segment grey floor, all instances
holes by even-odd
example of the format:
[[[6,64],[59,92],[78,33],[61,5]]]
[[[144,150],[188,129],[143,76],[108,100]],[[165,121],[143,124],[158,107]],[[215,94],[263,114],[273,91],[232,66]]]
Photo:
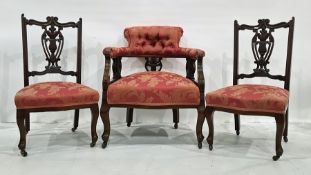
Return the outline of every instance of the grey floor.
[[[78,130],[74,134],[70,130],[72,123],[40,124],[32,124],[31,131],[28,135],[27,150],[29,154],[27,158],[21,157],[17,147],[19,136],[17,127],[15,123],[0,123],[0,175],[19,174],[28,175],[45,175],[49,174],[58,175],[81,174],[122,175],[126,174],[145,175],[169,175],[176,174],[180,175],[199,174],[289,174],[311,174],[311,124],[291,123],[290,128],[289,143],[283,143],[284,153],[280,160],[276,162],[272,161],[274,150],[275,123],[243,123],[240,136],[235,135],[232,123],[220,123],[215,125],[214,151],[209,151],[205,140],[202,150],[197,149],[194,127],[181,123],[178,130],[172,129],[172,123],[135,123],[129,128],[123,123],[112,125],[111,137],[107,149],[101,149],[101,139],[93,149],[89,147],[90,138],[89,127],[87,123],[80,125]],[[204,125],[204,135],[207,136],[208,126]],[[98,134],[103,130],[99,122],[98,127]]]

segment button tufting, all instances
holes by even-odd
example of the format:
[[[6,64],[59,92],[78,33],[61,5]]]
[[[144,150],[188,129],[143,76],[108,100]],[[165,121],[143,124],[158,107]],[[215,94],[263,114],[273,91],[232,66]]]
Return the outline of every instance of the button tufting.
[[[122,56],[136,56],[143,55],[141,56],[150,55],[162,55],[163,57],[167,56],[171,57],[173,56],[180,57],[184,57],[196,59],[196,58],[204,56],[204,51],[200,51],[196,49],[184,48],[179,48],[179,42],[183,32],[181,28],[177,27],[156,26],[146,27],[134,27],[125,29],[124,35],[129,43],[128,47],[120,48],[113,48],[111,51],[110,56],[114,58]]]
[[[146,32],[145,35],[146,36],[144,36],[146,40],[149,40],[149,36]]]
[[[162,41],[160,42],[161,44],[162,50],[165,46],[165,43]]]

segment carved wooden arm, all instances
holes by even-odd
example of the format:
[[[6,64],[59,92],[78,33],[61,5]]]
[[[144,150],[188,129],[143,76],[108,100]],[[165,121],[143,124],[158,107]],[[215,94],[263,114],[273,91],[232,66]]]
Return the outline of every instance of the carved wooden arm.
[[[200,92],[200,104],[204,104],[204,93],[205,83],[203,71],[203,60],[204,52],[199,52],[197,59],[187,58],[186,59],[186,77],[194,82],[198,85]],[[103,89],[105,92],[108,88],[108,86],[111,82],[110,81],[110,68],[111,56],[112,48],[105,48],[103,52],[105,56],[105,68],[103,80]],[[112,82],[113,82],[121,78],[122,63],[121,62],[122,57],[112,58],[113,62],[112,67],[113,74],[113,77]],[[198,67],[197,74],[197,82],[195,82],[194,74],[196,70],[196,66],[195,63],[197,60],[197,69]]]
[[[105,48],[103,52],[105,56],[105,66],[104,70],[103,79],[102,83],[103,91],[107,91],[108,87],[110,83],[110,71],[111,63],[110,52],[111,48]],[[103,94],[105,94],[104,92]]]
[[[197,77],[198,85],[200,92],[200,104],[203,105],[204,105],[205,101],[204,97],[205,95],[204,90],[205,92],[205,80],[203,70],[203,57],[199,57],[197,60]]]

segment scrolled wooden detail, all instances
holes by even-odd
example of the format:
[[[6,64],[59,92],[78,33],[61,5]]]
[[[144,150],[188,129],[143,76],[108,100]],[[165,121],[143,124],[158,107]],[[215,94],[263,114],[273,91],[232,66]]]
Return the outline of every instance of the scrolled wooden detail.
[[[272,32],[275,30],[271,29],[270,30],[267,28],[267,24],[269,24],[269,20],[267,19],[263,19],[265,20],[259,20],[258,22],[260,27],[257,27],[259,28],[253,30],[255,34],[252,39],[252,49],[253,55],[255,59],[254,64],[255,62],[257,66],[254,70],[254,72],[264,72],[268,73],[269,69],[267,68],[267,64],[270,64],[269,60],[274,47],[274,38],[272,34]]]
[[[34,25],[41,26],[43,29],[47,27],[48,26],[57,26],[61,28],[62,29],[67,27],[71,27],[73,28],[78,27],[79,23],[80,22],[74,23],[76,22],[72,22],[62,23],[58,22],[58,17],[51,16],[47,16],[49,17],[46,17],[46,21],[39,21],[31,19],[26,19],[26,21],[25,21],[27,25]]]
[[[187,58],[186,59],[186,78],[187,78],[193,81],[195,80],[194,76],[195,70],[196,72],[196,68],[195,64],[196,60],[195,59]]]
[[[197,84],[199,88],[200,92],[200,105],[204,105],[205,107],[205,98],[204,100],[205,94],[205,81],[203,69],[203,57],[199,57],[197,61]]]
[[[81,38],[82,19],[80,18],[78,22],[72,22],[62,23],[58,22],[58,18],[53,16],[48,16],[45,21],[39,21],[31,19],[27,19],[23,14],[22,17],[23,25],[33,25],[40,26],[44,30],[41,36],[41,43],[45,56],[46,61],[49,63],[45,66],[45,70],[41,71],[27,71],[27,76],[44,75],[48,73],[59,73],[63,75],[79,76],[79,73],[74,71],[65,71],[61,70],[61,66],[57,63],[61,60],[61,56],[64,44],[64,37],[62,33],[62,30],[67,27],[78,28],[78,34]],[[25,39],[22,40],[27,40],[26,34],[24,34]],[[79,54],[78,57],[82,57]]]
[[[241,30],[251,30],[255,33],[253,37],[252,38],[251,46],[252,48],[252,52],[255,60],[254,63],[256,64],[256,68],[253,69],[253,73],[249,74],[241,74],[237,75],[238,80],[239,79],[247,78],[260,77],[266,77],[283,81],[285,81],[285,76],[279,75],[272,75],[269,73],[270,71],[267,67],[267,66],[270,62],[270,58],[274,48],[275,42],[274,38],[272,34],[273,33],[275,29],[281,28],[285,28],[289,26],[289,23],[283,22],[275,24],[270,24],[270,20],[268,19],[259,19],[258,21],[258,25],[250,26],[252,25],[238,25],[238,29]]]
[[[236,77],[239,79],[249,78],[260,77],[267,77],[271,79],[282,80],[280,81],[285,81],[285,76],[279,75],[272,75],[267,72],[261,71],[257,71],[259,72],[254,72],[250,74],[240,74]]]
[[[48,69],[58,69],[62,68],[58,65],[58,61],[60,61],[60,56],[63,49],[64,42],[64,38],[60,28],[57,29],[54,25],[49,26],[51,27],[46,27],[45,26],[44,31],[41,37],[41,42],[48,64],[45,68]]]
[[[109,56],[110,55],[105,55],[105,65],[103,77],[102,83],[103,91],[103,95],[104,93],[105,92],[106,92],[110,83],[110,74],[111,60]]]
[[[160,56],[159,58],[155,57],[145,57],[146,62],[145,63],[145,67],[146,71],[161,71],[162,67],[162,59]]]
[[[121,63],[122,58],[120,57],[116,58],[115,59],[114,57],[112,66],[113,74],[113,82],[121,78],[122,62]]]

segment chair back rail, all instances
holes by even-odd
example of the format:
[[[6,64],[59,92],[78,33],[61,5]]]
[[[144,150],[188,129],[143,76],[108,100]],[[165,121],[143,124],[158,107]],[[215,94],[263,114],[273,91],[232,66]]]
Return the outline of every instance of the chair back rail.
[[[260,77],[265,77],[282,81],[284,81],[284,89],[289,90],[290,80],[291,64],[292,54],[293,38],[294,24],[295,19],[294,17],[288,22],[282,22],[275,24],[270,24],[270,19],[262,19],[258,20],[258,25],[249,25],[243,24],[239,25],[236,19],[234,22],[234,59],[233,84],[237,85],[239,79],[247,78]],[[275,41],[273,35],[274,31],[281,28],[288,28],[287,53],[286,58],[286,62],[285,75],[273,75],[269,73],[268,65],[270,62],[270,58],[274,48]],[[253,70],[253,73],[247,74],[239,73],[239,32],[242,30],[250,30],[254,32],[254,36],[252,37],[251,44],[252,51],[255,61],[256,66]]]
[[[24,86],[29,86],[29,77],[32,76],[43,75],[53,73],[57,73],[63,75],[67,75],[76,76],[76,82],[81,84],[81,60],[82,38],[82,19],[80,18],[78,22],[72,22],[62,23],[58,22],[58,18],[53,16],[48,16],[45,21],[39,21],[31,19],[27,19],[23,14],[21,15],[22,29],[23,56],[24,76]],[[43,71],[38,71],[34,70],[29,72],[28,59],[28,51],[27,30],[27,26],[32,26],[32,25],[41,27],[44,31],[41,35],[41,43],[45,57],[45,60],[48,62]],[[75,71],[65,71],[61,70],[61,66],[57,65],[60,60],[63,49],[64,43],[64,37],[61,31],[65,28],[77,28],[77,65]]]
[[[186,77],[193,81],[195,80],[194,75],[196,68],[196,61],[198,65],[203,63],[201,61],[197,61],[203,58],[205,54],[202,50],[198,49],[188,48],[183,48],[179,46],[181,38],[183,34],[183,30],[181,27],[171,26],[135,26],[131,27],[125,28],[124,32],[124,36],[128,43],[127,47],[122,47],[118,48],[112,47],[108,47],[103,50],[104,55],[109,58],[113,59],[112,68],[112,82],[116,81],[122,77],[121,73],[122,67],[122,57],[138,57],[145,58],[145,67],[146,71],[162,71],[162,58],[186,58]]]

